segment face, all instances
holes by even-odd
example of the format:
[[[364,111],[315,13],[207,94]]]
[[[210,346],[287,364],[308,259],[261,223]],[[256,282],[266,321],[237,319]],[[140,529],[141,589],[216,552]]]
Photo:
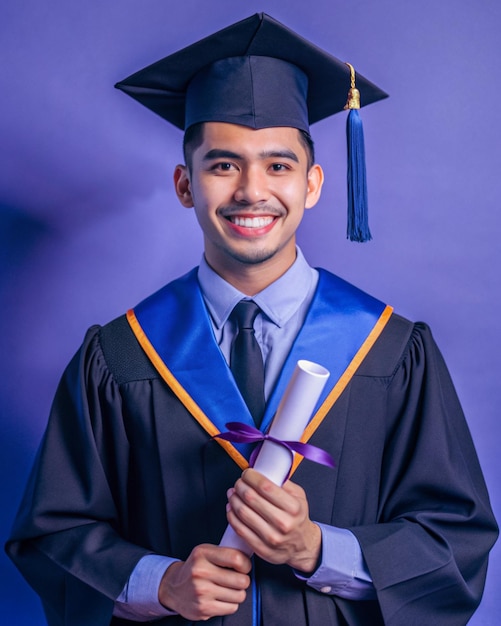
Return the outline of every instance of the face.
[[[269,283],[285,272],[295,260],[296,231],[302,219],[305,208],[312,208],[319,198],[323,179],[322,169],[317,164],[308,170],[306,151],[299,138],[297,129],[283,127],[255,130],[239,125],[212,122],[204,124],[203,143],[193,151],[191,169],[178,165],[174,176],[177,194],[184,207],[193,207],[204,235],[205,257],[213,269],[230,282],[246,273],[259,271],[263,275],[269,274]]]

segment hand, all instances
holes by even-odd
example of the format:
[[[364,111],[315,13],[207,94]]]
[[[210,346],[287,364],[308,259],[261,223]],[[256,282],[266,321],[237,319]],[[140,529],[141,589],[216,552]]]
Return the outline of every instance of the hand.
[[[251,569],[251,560],[245,555],[236,549],[204,544],[195,547],[186,561],[176,562],[169,566],[162,579],[159,590],[159,601],[168,608],[178,613],[184,618],[195,621],[208,619],[212,617],[233,614],[245,599],[250,580],[248,574]]]
[[[315,570],[321,549],[321,532],[319,527],[309,519],[309,508],[304,489],[289,480],[281,488],[253,469],[247,469],[228,494],[227,519],[237,534],[244,539],[258,556],[271,563],[278,564],[286,564],[305,573],[310,573]]]

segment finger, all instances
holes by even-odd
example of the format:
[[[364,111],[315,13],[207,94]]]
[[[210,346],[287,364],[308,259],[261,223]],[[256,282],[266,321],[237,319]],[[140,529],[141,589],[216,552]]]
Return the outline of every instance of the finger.
[[[239,604],[244,601],[250,581],[248,576],[214,565],[204,558],[205,553],[212,551],[206,547],[198,546],[193,551],[186,562],[175,562],[166,571],[162,579],[159,591],[159,598],[163,605],[191,620],[205,620],[215,615],[233,614],[237,609]]]
[[[228,596],[223,600],[213,597],[209,594],[205,595],[195,593],[192,599],[188,599],[183,603],[181,611],[177,611],[188,620],[201,621],[205,621],[211,617],[234,614],[238,609],[240,605],[245,599],[245,592],[240,592],[239,595]],[[216,588],[214,592],[218,593],[220,591]]]
[[[304,517],[303,513],[306,509],[305,503],[294,496],[288,493],[281,488],[274,485],[273,493],[268,494],[266,484],[264,487],[265,493],[264,497],[262,489],[258,490],[248,482],[242,479],[236,483],[234,492],[230,497],[229,501],[231,506],[239,517],[254,526],[253,517],[246,518],[246,508],[254,512],[261,518],[270,524],[278,528],[283,532],[287,532],[290,524],[290,520],[299,517]]]
[[[238,535],[247,543],[255,554],[270,563],[280,564],[287,562],[290,556],[288,546],[284,541],[284,537],[271,526],[262,520],[258,520],[253,524],[245,523],[241,520],[230,510],[227,516],[228,521]]]
[[[236,533],[239,536],[249,545],[253,552],[264,558],[264,551],[267,550],[267,536],[269,533],[269,525],[257,516],[254,519],[246,518],[245,514],[241,519],[231,508],[227,513],[227,521]]]
[[[248,574],[252,568],[252,563],[248,556],[239,550],[231,548],[210,545],[207,552],[204,555],[208,562],[219,568],[227,569],[242,574]]]
[[[294,526],[294,519],[274,507],[272,511],[268,512],[265,505],[259,512],[248,506],[235,493],[231,499],[231,505],[227,513],[228,521],[238,535],[242,537],[259,556],[266,558],[270,555],[270,551],[276,552],[281,550],[282,545],[286,542],[287,534]],[[275,554],[274,559],[278,556]]]
[[[250,584],[250,577],[246,574],[229,569],[217,567],[210,573],[211,582],[222,590],[231,591],[239,591],[246,590]],[[220,600],[224,598],[218,596]]]
[[[304,489],[300,486],[288,479],[282,486],[283,490],[292,496],[301,499],[306,499],[306,495]]]
[[[246,590],[250,583],[243,589],[238,588],[234,588],[230,586],[224,586],[214,585],[214,589],[212,592],[215,600],[219,602],[240,604],[245,600],[246,594]]]
[[[212,600],[206,603],[203,603],[199,606],[194,606],[194,611],[186,612],[187,614],[182,616],[190,620],[199,621],[205,621],[213,617],[235,614],[243,600],[239,602],[223,602],[216,600]]]
[[[299,486],[289,483],[287,488],[282,487],[277,485],[255,470],[247,469],[242,475],[235,485],[235,489],[239,495],[243,494],[246,487],[250,487],[265,501],[280,509],[285,511],[293,515],[297,513],[297,500],[304,492]],[[248,496],[252,497],[250,491]]]

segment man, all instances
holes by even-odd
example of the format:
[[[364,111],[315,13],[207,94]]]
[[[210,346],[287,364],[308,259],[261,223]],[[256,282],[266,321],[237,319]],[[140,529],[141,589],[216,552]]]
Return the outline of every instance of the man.
[[[266,16],[257,14],[141,71],[118,86],[173,123],[185,128],[185,163],[174,170],[175,189],[182,206],[194,209],[205,239],[201,265],[103,328],[93,327],[65,373],[57,392],[49,424],[8,547],[9,554],[41,597],[49,624],[119,624],[151,620],[172,625],[204,620],[223,625],[340,624],[465,624],[481,600],[489,550],[498,535],[477,458],[449,375],[427,327],[401,318],[380,302],[325,271],[310,268],[296,245],[296,233],[305,209],[313,208],[320,196],[324,174],[314,159],[308,124],[342,109],[350,83],[350,69]],[[306,460],[295,463],[292,478],[279,487],[248,466],[249,446],[214,439],[233,420],[267,430],[297,359],[314,360],[331,370],[331,379],[303,438],[332,454],[335,470]],[[238,549],[218,545],[227,522],[255,555],[252,559]],[[386,95],[360,76],[357,84],[368,103]],[[241,361],[257,346],[259,359],[241,375]],[[246,356],[237,346],[248,339]]]

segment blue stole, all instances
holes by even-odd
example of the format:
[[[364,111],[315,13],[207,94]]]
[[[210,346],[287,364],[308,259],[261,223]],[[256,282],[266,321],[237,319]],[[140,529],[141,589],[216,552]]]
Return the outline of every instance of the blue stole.
[[[238,421],[253,426],[254,422],[233,378],[232,374],[215,340],[209,315],[199,287],[196,268],[184,276],[172,282],[127,312],[127,319],[137,339],[163,379],[201,426],[212,436],[225,431],[227,422]],[[263,431],[269,427],[298,359],[314,361],[328,369],[331,375],[301,441],[307,442],[342,392],[390,318],[393,309],[325,270],[319,270],[319,282],[304,323],[294,342],[272,394],[268,400],[262,424]],[[217,440],[242,469],[248,466],[249,446]],[[302,458],[298,458],[293,468],[294,472]]]

